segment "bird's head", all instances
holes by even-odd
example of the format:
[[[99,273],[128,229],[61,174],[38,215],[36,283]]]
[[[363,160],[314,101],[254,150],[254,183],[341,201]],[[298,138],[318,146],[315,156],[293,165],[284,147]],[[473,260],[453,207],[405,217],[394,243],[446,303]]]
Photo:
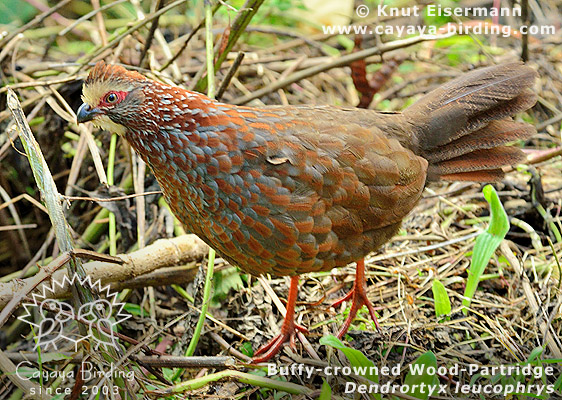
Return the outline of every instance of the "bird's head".
[[[149,80],[139,73],[134,71],[129,71],[120,66],[106,64],[100,60],[90,72],[84,83],[82,97],[83,103],[77,113],[77,123],[92,121],[97,127],[119,134],[124,134],[128,122],[134,121],[140,107],[145,98],[142,88],[150,84]]]

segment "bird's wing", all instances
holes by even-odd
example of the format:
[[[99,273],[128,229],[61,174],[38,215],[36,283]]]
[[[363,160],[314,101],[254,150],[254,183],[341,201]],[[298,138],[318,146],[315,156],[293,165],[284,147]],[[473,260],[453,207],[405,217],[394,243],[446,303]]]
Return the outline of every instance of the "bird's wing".
[[[231,254],[238,265],[254,273],[267,272],[282,275],[323,270],[345,265],[377,248],[395,233],[401,220],[413,207],[421,195],[425,182],[427,162],[402,146],[397,140],[388,138],[383,130],[376,126],[366,128],[349,120],[348,110],[317,108],[313,109],[288,108],[241,111],[245,124],[240,131],[235,157],[242,157],[243,165],[236,174],[218,174],[218,198],[226,206],[218,209],[219,219],[202,228],[203,235],[223,246],[222,253]],[[225,190],[220,181],[234,180],[231,190]],[[221,225],[221,212],[225,222]]]

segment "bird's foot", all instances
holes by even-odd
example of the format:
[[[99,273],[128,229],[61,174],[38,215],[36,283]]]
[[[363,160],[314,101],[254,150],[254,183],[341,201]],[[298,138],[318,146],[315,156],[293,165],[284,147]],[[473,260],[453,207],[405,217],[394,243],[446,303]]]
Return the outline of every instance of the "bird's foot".
[[[304,327],[295,323],[292,314],[289,318],[286,317],[281,328],[281,332],[267,343],[256,351],[252,361],[254,364],[265,362],[275,356],[282,348],[287,341],[291,348],[296,351],[295,338],[297,331],[308,333],[308,330]]]
[[[364,285],[358,284],[360,285],[354,285],[354,288],[343,297],[335,302],[332,307],[335,307],[352,298],[352,304],[348,315],[337,335],[338,338],[342,338],[348,330],[358,311],[364,305],[366,306],[372,319],[376,326],[377,330],[381,330],[380,329],[374,308],[371,302],[367,297]]]
[[[347,317],[337,335],[337,337],[341,339],[348,330],[358,311],[364,305],[366,306],[372,319],[378,331],[380,329],[374,308],[371,302],[368,298],[366,292],[365,271],[364,260],[362,259],[357,262],[356,277],[353,288],[343,297],[333,303],[332,307],[336,307],[340,305],[344,302],[352,299],[351,308]]]

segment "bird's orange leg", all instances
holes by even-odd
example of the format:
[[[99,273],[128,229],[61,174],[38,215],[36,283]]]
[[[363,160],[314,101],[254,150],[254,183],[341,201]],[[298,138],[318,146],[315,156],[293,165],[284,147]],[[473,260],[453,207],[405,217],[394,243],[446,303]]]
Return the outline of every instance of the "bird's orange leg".
[[[363,305],[367,306],[369,313],[377,328],[380,329],[373,306],[366,294],[366,284],[364,259],[362,259],[357,261],[356,272],[356,278],[352,289],[342,298],[333,303],[332,308],[340,305],[345,301],[352,299],[352,304],[348,316],[337,335],[337,337],[341,339],[348,330],[358,311]]]
[[[296,330],[306,333],[309,331],[304,327],[295,323],[294,319],[295,309],[298,293],[298,276],[292,276],[291,280],[288,298],[287,301],[286,314],[281,328],[281,332],[267,343],[255,352],[255,356],[251,359],[253,363],[259,363],[267,361],[278,353],[286,342],[289,342],[292,349],[296,350],[295,342]]]

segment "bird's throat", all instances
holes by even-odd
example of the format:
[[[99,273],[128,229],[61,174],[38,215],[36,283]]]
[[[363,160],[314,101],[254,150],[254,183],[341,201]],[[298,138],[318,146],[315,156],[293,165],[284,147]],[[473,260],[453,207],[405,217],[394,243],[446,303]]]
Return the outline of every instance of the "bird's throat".
[[[126,127],[113,121],[106,115],[98,116],[92,121],[94,125],[104,130],[123,136],[126,131]]]

